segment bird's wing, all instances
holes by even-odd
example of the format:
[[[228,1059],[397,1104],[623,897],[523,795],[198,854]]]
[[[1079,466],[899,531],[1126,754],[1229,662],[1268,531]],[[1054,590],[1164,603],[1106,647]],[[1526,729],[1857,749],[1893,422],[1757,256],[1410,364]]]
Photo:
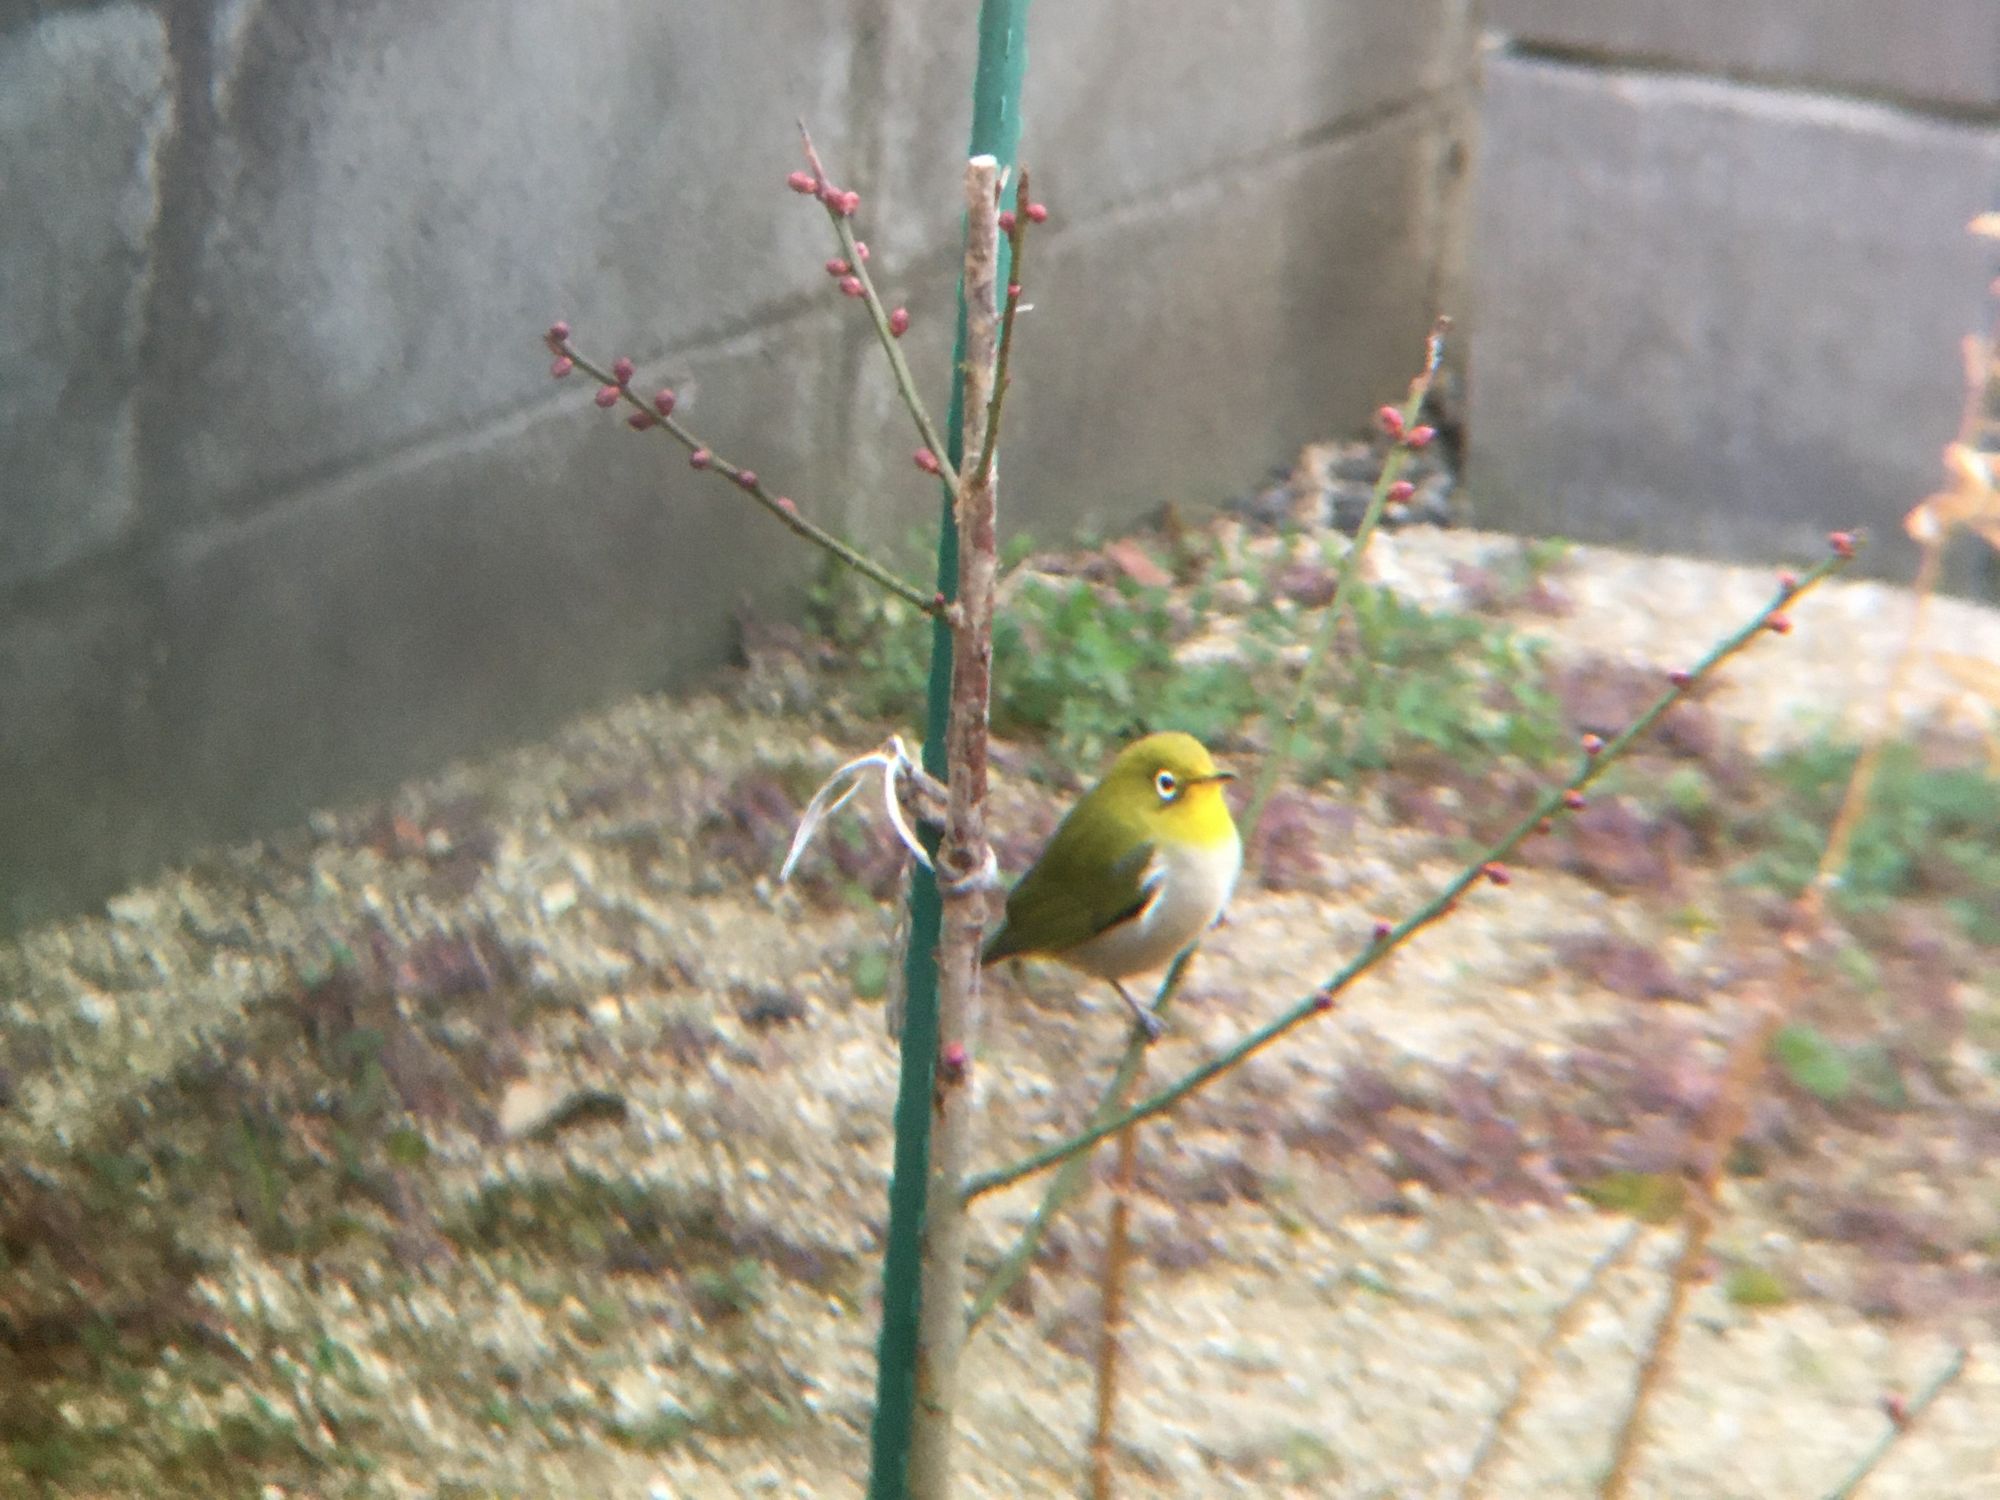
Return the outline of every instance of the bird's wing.
[[[1151,842],[1141,841],[1107,870],[1090,858],[1079,840],[1066,838],[1068,825],[1059,829],[1037,863],[1024,875],[1007,898],[1005,922],[989,941],[983,955],[985,962],[1027,952],[1060,954],[1143,912],[1156,895],[1165,871]]]

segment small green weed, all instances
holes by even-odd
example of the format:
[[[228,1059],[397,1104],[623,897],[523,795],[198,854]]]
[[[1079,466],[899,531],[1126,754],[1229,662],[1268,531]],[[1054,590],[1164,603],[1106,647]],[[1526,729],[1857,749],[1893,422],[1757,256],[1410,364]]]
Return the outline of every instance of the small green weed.
[[[1407,751],[1421,745],[1464,760],[1504,754],[1533,764],[1549,764],[1567,742],[1560,706],[1548,684],[1541,646],[1502,625],[1468,615],[1431,612],[1382,587],[1357,588],[1346,638],[1337,649],[1329,689],[1314,707],[1306,727],[1313,748],[1302,758],[1302,772],[1315,779],[1390,767]]]
[[[1180,728],[1208,741],[1226,740],[1292,689],[1294,667],[1279,664],[1283,648],[1304,642],[1316,617],[1284,594],[1289,569],[1250,556],[1226,567],[1219,553],[1202,583],[1183,595],[1123,579],[1101,585],[1033,574],[1011,590],[995,628],[993,722],[1001,733],[1045,736],[1065,763],[1088,768],[1123,741],[1155,729]],[[1500,754],[1546,764],[1565,743],[1559,703],[1549,689],[1540,647],[1503,624],[1467,615],[1433,613],[1385,589],[1361,585],[1303,730],[1302,776],[1313,780],[1386,767],[1419,746],[1471,760]],[[812,594],[811,618],[820,635],[840,650],[851,706],[869,717],[909,716],[920,701],[928,669],[929,627],[919,612],[849,576],[829,575]],[[1224,659],[1181,660],[1181,648],[1226,613],[1241,619],[1234,650]]]
[[[1868,808],[1855,834],[1848,871],[1836,896],[1849,911],[1878,912],[1900,898],[1940,898],[1970,937],[1984,944],[2000,944],[2000,782],[1976,766],[1938,768],[1926,765],[1917,745],[1899,742],[1885,747]],[[1766,784],[1774,794],[1739,823],[1737,840],[1756,851],[1742,870],[1744,877],[1791,895],[1813,878],[1827,834],[1859,752],[1852,746],[1824,739],[1775,757],[1766,764]]]

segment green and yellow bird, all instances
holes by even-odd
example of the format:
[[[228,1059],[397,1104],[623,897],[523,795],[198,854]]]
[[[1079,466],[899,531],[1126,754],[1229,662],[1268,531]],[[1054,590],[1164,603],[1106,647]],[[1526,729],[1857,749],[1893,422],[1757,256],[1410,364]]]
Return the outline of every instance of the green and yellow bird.
[[[1120,750],[1099,782],[1071,808],[1040,855],[1007,896],[1005,920],[982,950],[985,965],[1016,956],[1047,956],[1112,984],[1149,1036],[1158,1036],[1161,1022],[1127,993],[1121,980],[1163,968],[1220,918],[1242,868],[1242,843],[1222,790],[1234,773],[1218,768],[1207,749],[1188,733],[1168,732],[1146,736]]]

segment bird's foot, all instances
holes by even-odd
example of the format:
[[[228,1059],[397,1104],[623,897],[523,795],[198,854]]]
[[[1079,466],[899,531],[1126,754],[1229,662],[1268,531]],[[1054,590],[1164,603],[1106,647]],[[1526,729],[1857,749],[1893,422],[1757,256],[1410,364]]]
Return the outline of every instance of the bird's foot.
[[[1113,980],[1113,987],[1131,1012],[1138,1027],[1144,1034],[1149,1043],[1159,1040],[1165,1029],[1165,1022],[1157,1013],[1143,1006],[1131,996],[1120,982]]]

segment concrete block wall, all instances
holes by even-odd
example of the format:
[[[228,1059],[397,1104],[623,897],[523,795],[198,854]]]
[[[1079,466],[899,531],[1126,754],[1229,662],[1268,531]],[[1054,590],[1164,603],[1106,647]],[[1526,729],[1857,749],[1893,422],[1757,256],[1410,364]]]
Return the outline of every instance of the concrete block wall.
[[[1905,578],[1912,561],[1899,518],[1942,480],[1938,457],[1961,412],[1961,336],[1983,327],[1993,248],[1965,234],[1968,219],[2000,202],[2000,7],[1991,0],[1593,0],[1489,0],[1485,16],[1506,43],[1486,61],[1475,196],[1470,399],[1471,487],[1482,518],[1509,527],[1743,558],[1812,555],[1829,527],[1864,525],[1881,540],[1868,565]],[[1990,589],[1968,547],[1957,582]]]
[[[824,223],[782,187],[805,116],[842,180],[860,189],[877,272],[918,319],[908,341],[941,405],[976,5],[909,0],[805,0],[775,8],[677,0],[444,0],[418,7],[299,0],[0,2],[0,928],[72,910],[206,843],[270,830],[634,691],[683,682],[725,656],[738,603],[793,595],[816,561],[736,497],[594,410],[581,383],[551,384],[537,334],[562,315],[589,347],[695,391],[688,413],[711,441],[865,539],[930,525],[935,501],[860,319],[826,285]],[[1476,54],[1469,0],[1232,0],[1172,15],[1135,0],[1034,10],[1023,150],[1056,217],[1037,243],[1006,469],[1010,517],[1043,537],[1123,523],[1168,500],[1196,509],[1239,490],[1302,441],[1345,427],[1402,384],[1433,311],[1457,303]]]

